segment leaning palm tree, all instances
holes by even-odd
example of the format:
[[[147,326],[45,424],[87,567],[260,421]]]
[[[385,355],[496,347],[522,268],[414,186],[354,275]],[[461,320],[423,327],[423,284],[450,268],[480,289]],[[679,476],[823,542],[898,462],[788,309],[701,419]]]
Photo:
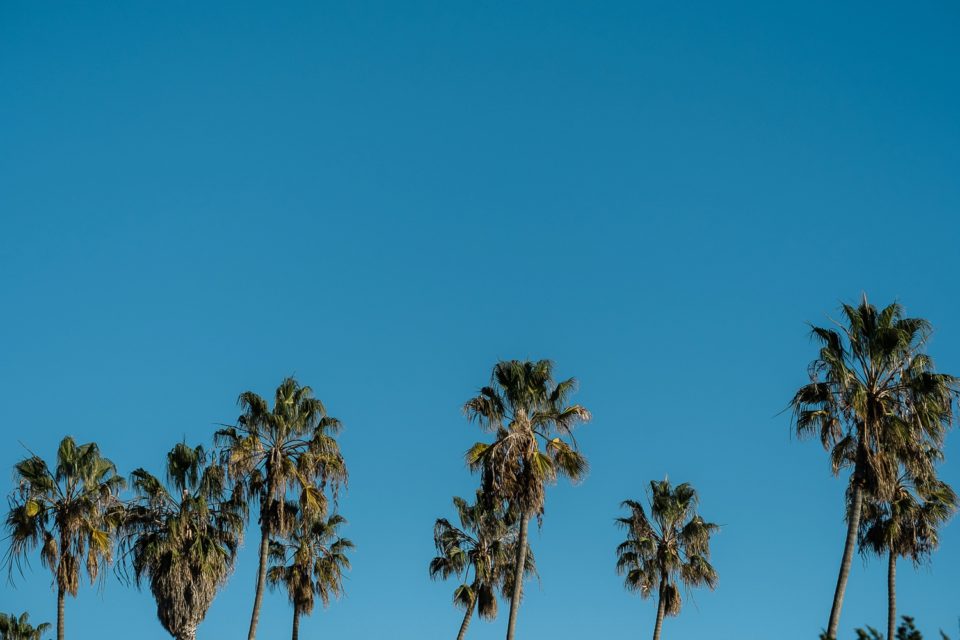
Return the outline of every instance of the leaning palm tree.
[[[892,498],[888,501],[869,500],[864,505],[859,537],[861,550],[887,556],[888,617],[887,640],[893,640],[896,623],[896,564],[898,558],[910,558],[916,566],[927,560],[938,545],[938,528],[951,517],[958,507],[957,495],[948,484],[935,478],[914,479],[904,472],[899,478]]]
[[[232,568],[241,539],[245,517],[244,504],[240,497],[241,490],[229,487],[224,469],[199,446],[194,449],[180,442],[167,455],[166,477],[168,485],[142,468],[132,472],[131,483],[137,495],[125,511],[121,548],[133,571],[137,586],[146,579],[157,603],[157,616],[164,629],[178,640],[193,640],[218,590],[225,582]]]
[[[588,469],[587,461],[578,451],[572,431],[577,424],[591,419],[588,410],[578,404],[568,405],[567,401],[576,387],[574,378],[555,383],[552,376],[553,364],[550,360],[530,361],[500,361],[494,368],[490,385],[481,389],[478,396],[469,400],[463,408],[467,416],[495,434],[494,443],[475,443],[466,454],[466,460],[471,469],[481,471],[484,491],[492,497],[506,502],[511,512],[518,514],[519,528],[506,640],[513,640],[521,596],[527,544],[529,519],[533,516],[542,517],[544,510],[545,486],[561,475],[575,481],[582,480]]]
[[[11,500],[12,504],[6,520],[10,542],[8,557],[11,569],[39,546],[41,563],[53,572],[57,591],[57,639],[64,640],[66,595],[77,596],[82,562],[92,584],[101,573],[101,569],[112,560],[115,530],[118,523],[118,493],[125,483],[110,460],[103,457],[96,443],[78,444],[68,435],[61,442],[57,451],[55,467],[52,471],[41,457],[32,454],[15,465],[15,475],[18,485]]]
[[[292,378],[286,378],[277,389],[272,409],[258,394],[248,391],[240,395],[238,402],[243,412],[236,425],[217,431],[216,440],[223,448],[223,457],[232,478],[243,482],[250,500],[259,504],[259,521],[261,532],[258,570],[254,602],[247,640],[254,640],[266,581],[270,538],[283,536],[293,530],[297,518],[287,507],[289,494],[293,491],[303,517],[321,519],[326,517],[328,501],[324,490],[330,487],[335,502],[338,487],[346,482],[347,470],[334,436],[341,427],[339,420],[327,415],[323,402],[313,396],[311,387],[301,385]]]
[[[284,586],[293,609],[292,640],[298,640],[300,616],[312,614],[315,602],[315,596],[319,596],[324,606],[328,606],[331,599],[340,597],[343,593],[343,573],[351,567],[346,553],[355,546],[350,540],[338,536],[338,528],[347,522],[342,516],[334,514],[326,519],[314,518],[298,519],[297,526],[282,539],[271,541],[269,553],[271,564],[267,574],[267,581],[273,587]]]
[[[518,523],[504,511],[502,503],[488,499],[478,490],[475,503],[471,505],[464,498],[454,497],[453,502],[460,521],[460,528],[443,518],[437,520],[434,529],[434,541],[438,554],[430,561],[429,572],[432,579],[447,579],[453,575],[464,580],[454,591],[453,603],[465,611],[456,640],[464,640],[475,609],[481,619],[494,620],[497,614],[497,591],[506,599],[512,594],[513,566],[517,555]],[[525,556],[525,575],[531,576],[536,574],[534,558],[528,544]]]
[[[630,509],[630,515],[617,519],[618,525],[627,531],[627,539],[617,547],[617,573],[625,576],[625,588],[638,592],[644,600],[656,592],[658,604],[653,639],[659,640],[664,616],[677,616],[682,604],[679,588],[679,582],[686,587],[707,586],[711,589],[715,588],[718,578],[717,573],[709,561],[709,538],[720,526],[706,521],[696,513],[698,498],[695,490],[690,484],[684,483],[672,488],[670,482],[666,480],[650,482],[650,512],[649,517],[641,504],[633,500],[625,500],[621,505]]]
[[[42,640],[42,638],[51,628],[51,624],[45,622],[35,626],[29,623],[29,614],[25,612],[19,616],[12,614],[6,614],[0,613],[0,640]]]
[[[952,400],[957,388],[957,378],[936,372],[932,360],[923,350],[931,329],[927,320],[904,317],[902,308],[896,302],[878,311],[864,296],[859,306],[842,305],[846,323],[836,329],[812,327],[812,335],[821,345],[819,355],[809,366],[810,382],[799,389],[791,402],[796,432],[800,437],[817,436],[830,453],[834,475],[844,468],[852,468],[848,484],[847,531],[844,549],[826,633],[828,638],[836,638],[845,589],[855,548],[864,496],[884,501],[892,496],[896,483],[900,454],[905,450],[940,449],[945,431],[953,422]]]

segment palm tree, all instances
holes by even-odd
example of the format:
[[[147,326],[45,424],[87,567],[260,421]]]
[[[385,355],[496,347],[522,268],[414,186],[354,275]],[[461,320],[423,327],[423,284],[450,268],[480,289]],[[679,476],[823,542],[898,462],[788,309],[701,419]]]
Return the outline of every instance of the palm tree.
[[[228,489],[225,470],[199,446],[192,448],[180,442],[167,455],[166,477],[169,487],[141,467],[131,474],[131,483],[137,495],[126,510],[121,547],[132,568],[138,587],[145,578],[157,603],[157,616],[164,629],[178,640],[193,640],[218,590],[225,582],[233,566],[242,535],[245,513],[240,489]]]
[[[467,417],[496,434],[493,444],[477,443],[466,452],[466,461],[472,470],[481,472],[484,491],[493,498],[506,501],[511,512],[519,514],[519,531],[506,640],[513,640],[521,595],[530,517],[536,515],[539,521],[544,511],[545,486],[561,475],[578,482],[587,474],[588,462],[578,451],[572,431],[577,424],[591,419],[588,410],[577,404],[565,404],[577,385],[573,378],[555,383],[552,376],[553,363],[549,360],[531,361],[499,361],[493,371],[490,385],[482,388],[478,396],[469,400],[463,407]]]
[[[669,481],[650,481],[650,517],[639,502],[627,499],[621,505],[630,509],[630,516],[616,519],[618,524],[627,531],[627,539],[617,547],[617,573],[625,576],[625,588],[638,592],[645,600],[656,591],[658,603],[653,639],[659,640],[664,616],[677,616],[682,604],[678,581],[688,588],[704,585],[714,589],[718,579],[717,573],[709,561],[709,538],[720,526],[706,521],[695,513],[698,501],[696,492],[690,484],[684,483],[672,488]]]
[[[887,584],[888,588],[888,619],[887,640],[893,640],[896,623],[896,564],[898,557],[910,558],[916,566],[928,559],[938,545],[938,528],[948,520],[957,509],[958,503],[957,495],[948,484],[935,478],[916,480],[904,472],[898,480],[893,497],[888,501],[868,500],[864,506],[859,535],[861,550],[887,556],[888,566]]]
[[[0,613],[0,640],[41,640],[44,635],[51,629],[50,623],[43,622],[35,627],[29,623],[29,614],[25,612],[19,616],[12,614],[6,614]]]
[[[497,614],[497,591],[505,598],[512,594],[513,570],[518,540],[518,524],[503,511],[502,504],[488,499],[478,490],[475,503],[471,505],[464,498],[454,497],[453,502],[461,524],[460,528],[443,518],[437,520],[434,529],[434,541],[438,554],[430,561],[429,572],[432,579],[446,579],[455,575],[464,581],[455,589],[453,600],[455,606],[464,608],[465,612],[456,640],[464,640],[475,608],[482,619],[493,620]],[[525,575],[530,576],[536,573],[533,555],[528,545],[525,557]]]
[[[796,432],[801,437],[818,436],[825,449],[829,450],[834,474],[845,468],[852,468],[848,487],[847,532],[841,564],[826,633],[828,638],[835,638],[861,517],[864,495],[885,501],[893,494],[898,472],[898,455],[906,449],[940,448],[945,430],[953,422],[952,399],[957,387],[957,378],[935,372],[932,359],[922,351],[932,328],[926,320],[904,317],[901,305],[894,303],[878,311],[864,296],[859,306],[842,305],[846,323],[835,329],[812,327],[812,335],[821,345],[819,355],[809,366],[810,382],[799,389],[791,402]]]
[[[258,570],[254,603],[247,640],[254,640],[266,581],[270,538],[289,533],[295,525],[295,516],[287,507],[287,497],[290,492],[295,492],[300,510],[305,518],[326,518],[328,501],[324,489],[330,486],[335,501],[338,487],[346,482],[347,470],[334,436],[340,429],[340,422],[327,414],[322,402],[314,397],[310,386],[302,386],[292,378],[286,378],[276,390],[273,408],[257,394],[247,391],[240,395],[238,402],[243,412],[236,426],[220,429],[216,435],[217,442],[224,446],[224,460],[232,477],[243,481],[251,501],[259,503],[259,521],[261,532]]]
[[[57,589],[57,639],[63,640],[65,623],[65,595],[77,596],[82,562],[92,584],[104,566],[112,560],[115,528],[118,522],[117,495],[125,483],[110,460],[103,457],[96,443],[77,445],[72,437],[66,436],[60,443],[56,457],[56,466],[52,471],[42,458],[32,454],[15,465],[15,474],[18,484],[6,522],[10,535],[9,562],[19,562],[39,546],[41,562],[53,572]]]
[[[350,540],[338,537],[338,528],[347,522],[342,516],[335,514],[324,520],[319,518],[298,519],[298,525],[282,539],[271,541],[269,553],[271,564],[266,577],[271,587],[284,586],[293,608],[292,640],[298,640],[300,616],[312,614],[316,595],[320,597],[324,607],[328,606],[331,599],[340,597],[343,592],[343,573],[351,567],[346,553],[355,546]]]

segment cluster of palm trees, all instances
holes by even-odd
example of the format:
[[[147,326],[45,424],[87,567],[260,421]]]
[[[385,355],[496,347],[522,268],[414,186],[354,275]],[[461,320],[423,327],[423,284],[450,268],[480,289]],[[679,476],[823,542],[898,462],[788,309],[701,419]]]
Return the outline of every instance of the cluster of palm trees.
[[[466,416],[494,435],[493,442],[476,442],[466,453],[466,464],[481,477],[473,504],[457,496],[453,500],[460,522],[460,528],[443,518],[436,520],[433,537],[437,552],[428,569],[432,578],[457,577],[463,581],[455,588],[453,602],[465,612],[456,640],[464,639],[474,612],[487,620],[497,617],[497,593],[510,604],[506,638],[514,639],[524,578],[537,574],[528,539],[529,521],[535,516],[541,525],[545,509],[546,486],[562,476],[576,482],[584,477],[589,467],[574,438],[573,429],[592,417],[586,407],[568,402],[577,385],[575,379],[554,381],[551,361],[500,361],[493,369],[490,384],[463,405]],[[672,488],[667,479],[650,484],[650,519],[639,502],[628,500],[623,503],[632,514],[616,521],[627,530],[628,537],[618,548],[617,572],[624,574],[627,588],[638,592],[645,598],[657,592],[658,608],[654,638],[659,639],[664,615],[678,615],[681,606],[677,580],[688,586],[716,586],[717,574],[709,562],[709,536],[719,528],[696,515],[697,494],[688,483]]]
[[[69,436],[61,441],[53,467],[32,453],[15,465],[16,484],[6,522],[10,544],[7,559],[12,569],[35,551],[53,574],[57,593],[57,639],[64,640],[64,598],[76,595],[82,572],[95,582],[117,555],[119,575],[151,588],[161,625],[177,640],[190,640],[233,568],[251,510],[256,510],[259,527],[259,557],[248,640],[255,640],[265,587],[285,590],[292,607],[292,639],[298,640],[300,618],[313,612],[317,596],[325,606],[341,595],[352,543],[339,535],[345,520],[337,511],[339,490],[347,483],[347,468],[336,439],[340,426],[308,388],[288,377],[277,389],[272,405],[252,391],[240,394],[240,418],[215,433],[213,450],[180,442],[168,453],[164,480],[141,468],[130,474],[130,497],[122,494],[128,483],[94,443],[78,444]],[[825,638],[834,639],[855,549],[887,557],[889,596],[888,640],[894,640],[896,563],[900,557],[923,563],[938,545],[938,529],[958,508],[957,494],[936,475],[946,431],[952,424],[960,380],[936,371],[925,349],[931,329],[925,320],[905,317],[898,303],[878,310],[864,298],[859,305],[843,305],[844,321],[834,328],[812,327],[821,349],[809,368],[810,379],[791,400],[794,430],[801,436],[816,436],[829,452],[833,473],[851,470],[846,492],[847,534]],[[500,598],[510,604],[505,637],[514,640],[525,580],[538,575],[528,535],[532,518],[542,527],[548,486],[563,477],[577,483],[590,468],[573,435],[576,427],[592,418],[588,409],[571,401],[577,381],[554,379],[552,362],[511,360],[496,363],[489,383],[463,405],[467,418],[493,437],[469,447],[464,462],[480,481],[472,502],[455,496],[456,522],[440,517],[433,526],[436,555],[428,564],[431,578],[458,578],[452,601],[465,612],[456,638],[464,640],[474,614],[488,621],[496,617]],[[627,535],[616,551],[615,569],[628,589],[645,598],[657,596],[654,640],[660,639],[664,618],[681,612],[681,587],[716,586],[719,576],[710,562],[710,539],[719,527],[697,514],[698,494],[687,482],[674,486],[667,479],[649,482],[649,508],[632,498],[621,503],[628,513],[614,521]],[[26,616],[0,616],[0,638],[40,638],[47,626],[31,627]]]
[[[42,564],[52,571],[57,592],[57,639],[64,640],[66,595],[76,596],[83,569],[93,583],[118,553],[120,575],[148,585],[156,601],[159,623],[177,640],[195,639],[197,628],[233,568],[251,506],[258,508],[260,529],[259,564],[248,639],[254,640],[265,585],[285,588],[293,608],[293,639],[297,638],[300,615],[310,615],[317,594],[325,604],[342,592],[342,580],[352,542],[339,537],[338,527],[346,521],[330,507],[347,478],[346,466],[334,436],[341,427],[309,389],[288,378],[277,388],[273,405],[250,391],[239,396],[242,413],[235,425],[216,432],[214,453],[179,442],[167,455],[165,482],[141,467],[130,475],[131,498],[121,499],[127,482],[93,442],[79,445],[69,435],[61,441],[53,467],[33,453],[15,465],[17,483],[7,521],[11,569],[38,548]],[[35,630],[38,637],[46,630],[42,625]],[[13,625],[4,618],[0,625]]]

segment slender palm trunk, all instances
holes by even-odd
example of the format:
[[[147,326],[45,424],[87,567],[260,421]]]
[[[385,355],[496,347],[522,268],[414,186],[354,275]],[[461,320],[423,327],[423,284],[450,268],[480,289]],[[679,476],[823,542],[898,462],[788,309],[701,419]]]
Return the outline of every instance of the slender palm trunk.
[[[523,514],[521,518],[518,541],[518,545],[516,565],[514,571],[514,579],[513,592],[511,598],[506,640],[514,640],[515,636],[516,620],[520,602],[526,558],[529,519],[529,515]]]
[[[464,640],[475,608],[477,598],[476,594],[476,590],[474,590],[474,596],[468,606],[458,633],[457,640]]]
[[[261,517],[265,520],[261,525],[261,540],[259,552],[259,563],[254,604],[248,635],[248,640],[255,640],[260,611],[266,579],[269,541],[269,534],[268,527],[266,523],[266,514]]]
[[[665,601],[666,579],[664,575],[661,580],[658,597],[658,605],[653,640],[659,640],[661,635],[662,625],[665,613]]]
[[[62,587],[58,587],[57,614],[57,640],[64,640],[65,622],[64,618],[65,612],[65,591]]]
[[[299,640],[300,608],[296,605],[294,605],[293,610],[292,640]]]
[[[833,640],[837,639],[837,631],[847,582],[852,562],[852,558],[856,545],[856,540],[861,514],[863,494],[860,482],[854,478],[852,501],[848,517],[846,540],[827,630],[827,638]]]
[[[192,626],[184,629],[176,636],[177,640],[196,640],[196,627]]]
[[[896,623],[896,593],[895,589],[896,573],[896,555],[890,550],[888,561],[888,632],[887,636],[888,640],[894,640],[895,627]]]

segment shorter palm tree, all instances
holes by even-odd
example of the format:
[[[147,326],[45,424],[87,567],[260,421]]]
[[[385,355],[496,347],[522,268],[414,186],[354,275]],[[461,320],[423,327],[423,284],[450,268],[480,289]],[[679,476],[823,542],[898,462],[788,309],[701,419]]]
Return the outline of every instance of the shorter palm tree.
[[[717,573],[709,561],[709,537],[720,528],[696,514],[697,493],[689,483],[683,483],[672,489],[669,480],[650,482],[650,517],[639,502],[627,499],[621,505],[630,509],[630,515],[617,519],[617,524],[627,531],[627,539],[617,547],[618,562],[616,566],[618,574],[625,575],[625,588],[638,592],[644,600],[657,592],[658,606],[653,639],[659,640],[664,616],[675,616],[679,614],[682,602],[679,589],[679,582],[687,588],[704,585],[714,589],[718,579]]]
[[[52,628],[51,624],[45,622],[33,627],[29,622],[29,614],[25,612],[18,616],[15,614],[6,614],[0,613],[0,640],[41,640],[44,635]]]
[[[284,538],[270,540],[269,552],[270,566],[267,573],[267,582],[273,588],[284,586],[293,609],[292,640],[298,640],[300,616],[312,614],[316,596],[320,597],[324,607],[328,607],[331,599],[343,596],[343,573],[351,567],[346,553],[355,547],[349,539],[339,537],[338,530],[347,521],[336,513],[325,519],[300,515],[295,526]],[[287,510],[294,512],[297,508],[295,504],[287,504]]]
[[[191,640],[196,637],[196,628],[202,622],[218,590],[225,582],[232,568],[241,539],[246,513],[240,496],[242,489],[229,489],[224,469],[199,446],[193,449],[181,442],[168,453],[166,476],[169,487],[142,468],[132,472],[132,483],[137,495],[125,513],[121,546],[132,568],[138,586],[146,578],[157,603],[157,616],[165,630],[179,640]]]
[[[497,590],[505,600],[513,594],[514,567],[519,541],[519,519],[504,512],[502,502],[487,498],[482,491],[478,491],[473,506],[459,496],[452,499],[461,524],[458,528],[446,519],[437,519],[434,529],[434,540],[438,555],[431,560],[428,570],[432,579],[446,579],[455,575],[464,581],[454,590],[453,605],[463,608],[465,612],[456,640],[464,639],[475,609],[482,619],[493,620],[497,614]],[[525,574],[530,577],[536,574],[534,558],[528,545],[525,556]]]
[[[115,531],[119,522],[118,493],[125,483],[110,460],[102,456],[96,443],[78,444],[69,435],[61,441],[57,452],[55,468],[51,470],[42,458],[32,455],[15,464],[15,476],[18,483],[6,521],[10,543],[8,562],[18,564],[39,546],[41,563],[54,573],[57,596],[57,639],[64,640],[65,628],[65,595],[77,596],[82,564],[85,568],[92,584],[96,580],[104,565],[112,561]]]
[[[912,479],[909,473],[903,473],[898,479],[892,498],[888,501],[871,500],[865,504],[859,534],[860,550],[887,556],[888,616],[887,640],[894,640],[894,631],[896,623],[896,565],[898,558],[910,558],[916,567],[927,560],[938,545],[938,530],[958,509],[958,496],[948,484],[932,476],[920,479]]]

